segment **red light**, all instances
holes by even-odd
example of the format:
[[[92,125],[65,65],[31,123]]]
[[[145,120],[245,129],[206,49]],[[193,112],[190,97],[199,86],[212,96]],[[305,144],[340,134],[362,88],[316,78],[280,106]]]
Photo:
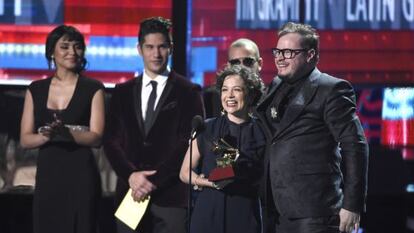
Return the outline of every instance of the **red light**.
[[[414,120],[410,119],[404,119],[402,120],[383,120],[381,127],[381,142],[383,145],[396,146],[414,145],[414,135],[409,132],[413,132],[414,126]]]
[[[327,37],[328,42],[329,41],[332,41],[332,36],[329,34]]]
[[[411,148],[404,148],[400,151],[402,151],[402,155],[405,160],[414,160],[414,150]]]

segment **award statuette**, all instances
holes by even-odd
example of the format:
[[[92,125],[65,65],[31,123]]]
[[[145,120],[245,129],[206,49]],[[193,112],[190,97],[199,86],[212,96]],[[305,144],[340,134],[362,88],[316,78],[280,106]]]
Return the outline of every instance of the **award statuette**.
[[[218,188],[222,188],[229,183],[232,182],[232,178],[234,178],[235,174],[233,167],[234,163],[238,159],[239,155],[239,149],[234,148],[225,141],[222,137],[219,141],[213,142],[213,152],[222,156],[216,159],[216,167],[211,171],[209,175],[208,180],[214,182],[218,185]]]

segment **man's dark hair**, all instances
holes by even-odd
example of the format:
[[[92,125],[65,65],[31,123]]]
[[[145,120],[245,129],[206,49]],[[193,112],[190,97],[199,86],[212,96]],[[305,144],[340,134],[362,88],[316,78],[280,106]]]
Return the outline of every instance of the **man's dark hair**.
[[[140,28],[138,36],[138,41],[141,47],[144,42],[145,38],[146,35],[154,33],[161,33],[166,39],[169,45],[172,43],[172,39],[170,33],[171,23],[169,19],[166,19],[162,17],[151,17],[153,18],[148,18],[143,20],[140,24]]]
[[[309,25],[305,24],[298,23],[292,22],[286,22],[288,23],[284,24],[278,32],[278,37],[280,38],[287,34],[292,33],[296,33],[300,34],[302,38],[301,40],[301,44],[302,48],[309,50],[310,49],[314,49],[316,54],[313,60],[317,63],[319,60],[319,35],[315,28]]]
[[[75,41],[79,43],[83,51],[83,52],[85,52],[86,48],[84,37],[79,30],[72,26],[62,25],[60,25],[51,31],[48,35],[46,41],[45,52],[45,56],[48,62],[48,64],[49,70],[52,66],[52,62],[54,62],[52,56],[54,52],[57,43],[60,38],[65,37],[70,41]],[[87,61],[84,56],[86,54],[84,53],[83,53],[82,61],[78,68],[77,67],[77,72],[81,72],[81,71],[85,70],[86,65]]]

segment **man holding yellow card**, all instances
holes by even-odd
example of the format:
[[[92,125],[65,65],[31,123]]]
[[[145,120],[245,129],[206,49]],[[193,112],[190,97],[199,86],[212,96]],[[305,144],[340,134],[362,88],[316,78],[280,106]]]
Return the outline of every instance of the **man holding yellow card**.
[[[167,67],[169,57],[172,52],[172,41],[170,35],[170,21],[160,17],[146,19],[141,22],[138,38],[139,42],[137,48],[144,61],[144,72],[136,78],[116,86],[113,93],[104,141],[105,152],[114,169],[118,176],[116,192],[116,200],[118,204],[125,198],[125,202],[120,206],[120,210],[127,210],[137,208],[136,214],[125,214],[139,219],[139,212],[142,208],[146,210],[136,230],[123,220],[117,223],[118,233],[185,233],[187,220],[186,209],[188,198],[187,186],[180,181],[178,174],[187,148],[191,130],[191,121],[194,116],[203,114],[203,108],[199,86],[193,84]],[[129,189],[131,190],[129,196],[124,197]],[[143,202],[149,197],[149,202]]]

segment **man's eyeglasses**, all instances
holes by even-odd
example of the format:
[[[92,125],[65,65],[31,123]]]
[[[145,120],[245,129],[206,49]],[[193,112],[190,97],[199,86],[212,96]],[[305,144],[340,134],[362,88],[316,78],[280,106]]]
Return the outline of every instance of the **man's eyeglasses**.
[[[251,67],[253,66],[256,61],[256,59],[255,58],[247,57],[243,57],[245,58],[236,59],[232,59],[227,62],[232,66],[234,65],[238,65],[242,64],[246,67],[252,68]]]
[[[299,53],[308,51],[308,49],[284,49],[272,48],[272,52],[274,57],[276,58],[281,55],[285,59],[292,59],[298,55]]]

